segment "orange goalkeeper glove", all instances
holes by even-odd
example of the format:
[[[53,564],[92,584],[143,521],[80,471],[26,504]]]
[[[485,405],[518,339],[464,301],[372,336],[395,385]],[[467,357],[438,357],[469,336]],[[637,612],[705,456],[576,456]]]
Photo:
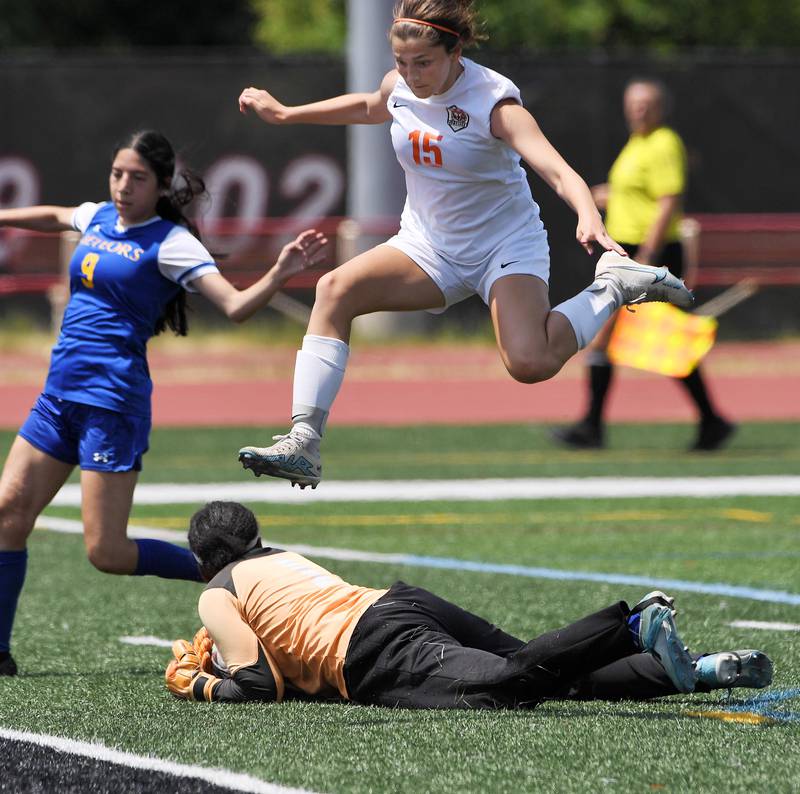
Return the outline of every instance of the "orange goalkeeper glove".
[[[194,645],[183,639],[176,640],[171,647],[174,658],[168,665],[165,672],[166,687],[177,697],[183,699],[213,701],[213,692],[220,679],[206,672],[202,664],[207,658],[207,663],[210,668],[210,652],[203,652],[203,646],[207,638],[207,632],[205,638],[201,638],[199,645],[204,656],[199,655]]]
[[[213,674],[214,672],[212,661],[212,657],[213,641],[204,625],[196,633],[193,638],[192,643],[194,650],[198,657],[201,670],[207,673]]]

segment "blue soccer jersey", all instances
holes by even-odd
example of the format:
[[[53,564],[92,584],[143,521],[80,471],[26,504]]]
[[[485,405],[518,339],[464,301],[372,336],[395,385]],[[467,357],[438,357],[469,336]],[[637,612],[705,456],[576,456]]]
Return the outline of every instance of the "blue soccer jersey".
[[[71,260],[69,272],[71,297],[66,309],[59,338],[52,352],[50,368],[44,391],[51,396],[139,416],[150,416],[152,386],[146,356],[146,345],[167,305],[184,287],[191,290],[190,282],[199,276],[218,271],[209,252],[184,227],[158,217],[132,227],[121,227],[116,209],[111,203],[95,204],[88,203],[76,208],[72,225],[83,234]]]

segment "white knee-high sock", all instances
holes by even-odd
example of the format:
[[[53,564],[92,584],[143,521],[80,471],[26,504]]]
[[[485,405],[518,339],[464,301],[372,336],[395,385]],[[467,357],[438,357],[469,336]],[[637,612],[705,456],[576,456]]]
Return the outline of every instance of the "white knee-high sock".
[[[312,428],[321,436],[324,430],[328,415],[343,380],[349,354],[349,345],[338,339],[308,334],[303,339],[302,348],[297,353],[293,389],[292,420],[294,424],[302,423]]]
[[[581,292],[551,310],[563,314],[572,326],[578,343],[578,349],[582,349],[588,345],[606,321],[622,304],[622,294],[616,286],[605,280],[600,282],[596,281]]]

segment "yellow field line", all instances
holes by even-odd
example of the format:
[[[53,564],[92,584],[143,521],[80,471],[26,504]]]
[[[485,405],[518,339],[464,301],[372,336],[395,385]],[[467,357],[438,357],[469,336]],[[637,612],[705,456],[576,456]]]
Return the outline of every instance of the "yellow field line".
[[[751,712],[706,711],[683,711],[686,716],[715,719],[726,722],[755,725],[766,724],[778,724],[778,720]]]
[[[605,522],[632,522],[637,523],[679,521],[684,522],[712,518],[719,518],[748,523],[769,523],[773,518],[773,514],[767,512],[739,509],[685,510],[622,510],[598,512],[568,516],[561,513],[455,512],[445,512],[412,514],[406,513],[386,514],[378,513],[331,515],[284,515],[273,513],[258,516],[258,520],[265,526],[307,526],[312,524],[318,526],[437,526],[453,524],[491,528],[492,525],[531,525],[554,524],[563,527],[565,523],[578,524]],[[186,526],[186,518],[170,516],[146,516],[144,520],[157,526],[179,528]],[[800,523],[800,517],[795,517],[791,523]]]

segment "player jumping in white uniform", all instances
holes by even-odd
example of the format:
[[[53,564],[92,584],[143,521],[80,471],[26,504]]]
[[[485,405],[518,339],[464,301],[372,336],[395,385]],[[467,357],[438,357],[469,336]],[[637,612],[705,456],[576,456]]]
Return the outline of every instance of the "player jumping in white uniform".
[[[285,106],[264,90],[246,88],[238,98],[241,112],[253,111],[270,124],[379,124],[390,120],[393,146],[406,177],[407,198],[398,235],[321,277],[307,332],[296,360],[291,430],[270,448],[244,447],[238,454],[243,467],[315,488],[321,477],[320,441],[330,409],[342,382],[348,357],[351,323],[355,317],[376,311],[443,310],[476,293],[488,304],[502,361],[517,381],[532,383],[552,378],[572,355],[584,348],[620,305],[664,300],[687,308],[693,301],[690,291],[666,269],[639,265],[608,235],[586,184],[552,146],[521,102],[520,91],[509,79],[462,56],[463,48],[476,42],[475,12],[468,0],[402,0],[396,4],[390,39],[396,65],[374,93],[348,94],[302,106]],[[597,263],[594,282],[577,295],[551,309],[548,300],[549,250],[546,234],[519,159],[523,158],[578,215],[576,238],[590,255],[596,242],[605,252]]]

